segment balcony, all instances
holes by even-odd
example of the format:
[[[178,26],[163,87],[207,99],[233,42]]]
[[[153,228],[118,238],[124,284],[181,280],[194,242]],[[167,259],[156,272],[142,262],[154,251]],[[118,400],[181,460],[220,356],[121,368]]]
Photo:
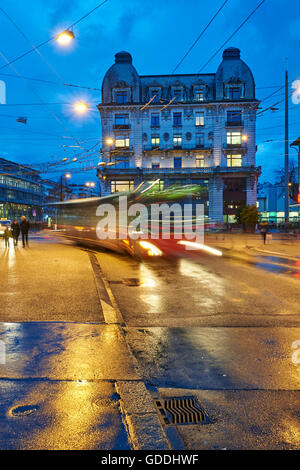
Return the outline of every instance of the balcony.
[[[127,130],[131,128],[130,124],[129,123],[127,124],[114,124],[113,127],[114,130],[121,130],[119,129],[123,130],[121,129]]]
[[[226,127],[243,127],[244,124],[242,120],[237,120],[235,121],[226,121],[225,126]]]
[[[167,144],[162,143],[158,145],[144,144],[143,149],[146,152],[165,152],[163,153],[178,151],[188,151],[195,152],[198,150],[203,150],[203,152],[211,153],[212,149],[212,145],[210,144],[205,143],[197,144],[192,144],[184,143],[181,145],[174,145],[173,143]]]
[[[229,153],[231,152],[245,154],[247,151],[247,144],[243,142],[244,143],[236,144],[229,144],[227,143],[223,144],[223,153]]]

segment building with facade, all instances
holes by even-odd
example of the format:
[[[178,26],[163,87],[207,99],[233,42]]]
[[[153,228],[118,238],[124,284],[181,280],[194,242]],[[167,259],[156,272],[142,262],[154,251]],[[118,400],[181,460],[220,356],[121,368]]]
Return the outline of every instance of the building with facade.
[[[5,159],[0,158],[0,218],[8,218],[6,219],[20,218],[23,214],[29,219],[33,221],[42,221],[42,212],[44,201],[44,189],[40,175],[38,171],[33,169]]]
[[[256,111],[258,102],[255,96],[255,83],[251,70],[240,58],[240,50],[236,48],[228,48],[223,53],[223,60],[215,73],[200,74],[150,75],[139,75],[133,65],[131,55],[127,52],[120,52],[115,55],[115,62],[105,74],[102,85],[102,101],[98,108],[101,116],[102,132],[102,161],[97,173],[100,181],[101,195],[134,188],[144,181],[155,181],[159,178],[161,186],[165,187],[175,184],[199,184],[207,187],[206,213],[212,222],[233,221],[236,207],[241,204],[256,204],[257,180],[260,172],[255,163],[256,146],[255,141],[255,131]]]

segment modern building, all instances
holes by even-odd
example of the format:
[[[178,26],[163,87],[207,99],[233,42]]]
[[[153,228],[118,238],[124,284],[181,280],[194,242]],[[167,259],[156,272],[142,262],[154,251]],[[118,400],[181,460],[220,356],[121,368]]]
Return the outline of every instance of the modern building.
[[[127,52],[120,52],[115,55],[115,62],[105,74],[102,85],[102,101],[98,108],[101,116],[102,130],[102,160],[97,173],[100,181],[101,195],[134,188],[144,181],[155,181],[159,178],[161,186],[165,187],[175,184],[185,185],[195,183],[207,187],[206,212],[212,222],[233,222],[236,206],[243,204],[256,204],[257,180],[260,172],[255,163],[256,148],[255,139],[256,110],[258,102],[255,96],[255,83],[251,70],[240,58],[240,50],[236,48],[228,48],[223,53],[223,60],[215,73],[198,74],[139,75],[133,65],[131,55]]]
[[[269,182],[265,182],[263,183],[259,183],[257,189],[257,206],[260,213],[263,221],[278,223],[285,223],[285,208],[284,199],[285,197],[283,184],[279,182],[273,184]],[[289,201],[289,221],[294,222],[299,221],[299,206],[293,202],[291,198]]]
[[[24,215],[33,221],[42,221],[42,212],[44,200],[44,189],[40,175],[38,171],[20,164],[0,158],[0,218],[6,218],[8,219],[19,218]]]

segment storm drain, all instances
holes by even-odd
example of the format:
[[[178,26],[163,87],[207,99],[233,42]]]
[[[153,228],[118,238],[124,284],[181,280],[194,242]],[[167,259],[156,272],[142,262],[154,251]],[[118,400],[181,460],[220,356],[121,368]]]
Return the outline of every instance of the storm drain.
[[[187,397],[177,397],[160,399],[155,401],[155,403],[158,409],[164,424],[169,425],[175,425],[180,424],[184,425],[189,424],[206,424],[211,423],[207,413],[194,397],[189,396]]]

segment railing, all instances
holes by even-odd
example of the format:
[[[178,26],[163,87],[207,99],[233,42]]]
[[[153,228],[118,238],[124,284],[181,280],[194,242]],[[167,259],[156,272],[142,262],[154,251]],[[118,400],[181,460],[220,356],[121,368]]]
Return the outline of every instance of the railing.
[[[226,121],[225,126],[228,127],[243,127],[243,121],[241,120],[237,121]]]
[[[186,150],[195,150],[199,149],[206,150],[212,150],[212,145],[203,143],[204,144],[188,144],[184,143],[184,144],[176,146],[171,144],[169,145],[164,144],[154,145],[148,144],[144,144],[143,149],[145,151],[157,150],[162,151]]]
[[[116,129],[114,130],[119,129],[117,130],[122,129],[129,129],[131,128],[130,124],[114,124],[113,127],[113,129]]]

